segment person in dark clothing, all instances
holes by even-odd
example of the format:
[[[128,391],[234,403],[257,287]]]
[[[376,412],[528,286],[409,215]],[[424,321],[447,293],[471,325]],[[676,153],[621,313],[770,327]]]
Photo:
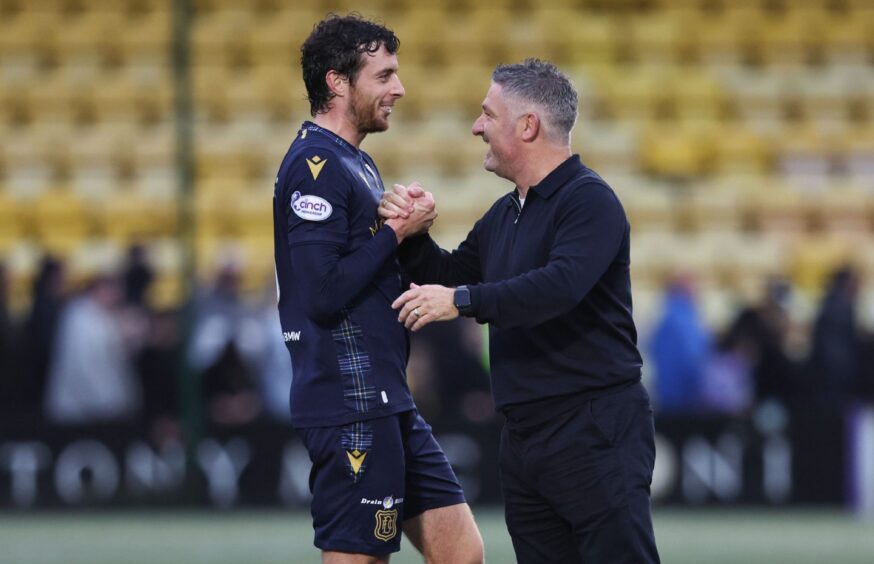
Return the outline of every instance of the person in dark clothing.
[[[720,341],[719,348],[723,351],[729,351],[738,355],[749,365],[755,385],[756,401],[777,400],[783,403],[790,403],[804,395],[806,386],[801,375],[801,369],[786,352],[790,322],[787,303],[791,290],[788,282],[779,279],[769,280],[765,292],[765,299],[759,304],[743,309],[732,323]]]
[[[652,408],[641,380],[641,362],[632,314],[629,249],[630,228],[620,201],[605,181],[570,152],[570,134],[577,117],[578,97],[568,78],[552,64],[530,58],[521,64],[498,66],[472,132],[488,144],[484,168],[514,183],[515,189],[495,202],[454,252],[442,251],[427,234],[405,240],[397,253],[415,284],[393,303],[403,324],[415,331],[431,323],[464,315],[489,324],[492,387],[496,408],[507,417],[501,440],[500,465],[508,528],[519,563],[568,562],[650,563],[659,561],[651,519],[650,488],[655,456]],[[380,207],[382,218],[405,217],[421,196],[421,188],[397,186],[384,196]]]
[[[146,307],[145,301],[147,292],[154,278],[154,274],[152,269],[147,260],[145,248],[141,245],[132,245],[128,251],[128,258],[124,273],[125,303],[130,306]]]
[[[64,305],[65,289],[65,268],[63,263],[47,255],[43,260],[33,284],[32,296],[33,301],[31,311],[24,324],[22,335],[22,355],[20,384],[18,392],[21,401],[18,408],[24,412],[34,414],[42,412],[43,401],[60,315]]]
[[[844,267],[834,273],[829,283],[813,328],[812,350],[810,362],[812,375],[819,400],[828,407],[839,409],[847,405],[848,401],[859,392],[861,381],[863,342],[856,323],[856,303],[859,287],[858,275],[851,267]]]
[[[8,413],[17,401],[17,391],[15,387],[18,377],[16,362],[13,357],[14,347],[13,343],[14,335],[13,326],[8,307],[8,279],[5,265],[0,262],[0,407],[4,413]]]
[[[290,406],[292,424],[299,433],[313,462],[310,478],[315,545],[323,550],[323,563],[388,563],[391,553],[399,551],[401,530],[429,562],[475,563],[483,561],[482,540],[453,469],[413,401],[405,378],[410,342],[389,304],[403,292],[395,252],[399,241],[430,226],[435,216],[421,209],[408,218],[378,222],[377,206],[384,187],[374,160],[359,147],[368,134],[387,130],[394,105],[405,93],[398,75],[398,39],[389,29],[354,15],[343,17],[331,15],[316,26],[301,48],[301,62],[313,119],[302,124],[279,168],[274,191],[274,242],[280,324],[293,366]]]

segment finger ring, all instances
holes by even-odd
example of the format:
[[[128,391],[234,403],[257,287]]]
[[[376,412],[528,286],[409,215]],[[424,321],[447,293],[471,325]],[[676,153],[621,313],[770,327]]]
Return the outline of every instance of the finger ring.
[[[412,312],[417,318],[421,317],[421,312],[420,314],[419,309],[417,306]]]

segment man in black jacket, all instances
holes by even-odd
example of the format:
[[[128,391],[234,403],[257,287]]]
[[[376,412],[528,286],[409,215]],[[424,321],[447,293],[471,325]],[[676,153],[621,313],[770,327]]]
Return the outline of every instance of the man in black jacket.
[[[427,234],[406,239],[397,252],[415,284],[393,303],[402,324],[415,331],[432,322],[468,315],[489,324],[492,385],[496,407],[507,417],[501,440],[500,464],[508,527],[519,563],[549,562],[642,563],[659,562],[652,525],[649,494],[655,455],[653,418],[648,396],[641,383],[641,361],[633,319],[629,269],[629,225],[620,202],[605,181],[570,152],[570,134],[577,117],[577,95],[569,80],[554,65],[531,59],[521,64],[499,66],[472,131],[489,145],[484,168],[514,183],[516,189],[495,202],[454,252],[442,251]],[[422,188],[397,186],[383,197],[379,211],[384,219],[407,216]]]

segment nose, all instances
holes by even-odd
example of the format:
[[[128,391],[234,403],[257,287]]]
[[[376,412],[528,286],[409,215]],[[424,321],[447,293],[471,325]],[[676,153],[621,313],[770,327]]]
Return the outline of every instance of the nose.
[[[477,118],[473,124],[472,129],[472,133],[475,137],[483,134],[482,115]]]
[[[394,83],[392,91],[392,95],[397,98],[403,97],[405,94],[405,90],[401,82],[399,76],[395,75]]]

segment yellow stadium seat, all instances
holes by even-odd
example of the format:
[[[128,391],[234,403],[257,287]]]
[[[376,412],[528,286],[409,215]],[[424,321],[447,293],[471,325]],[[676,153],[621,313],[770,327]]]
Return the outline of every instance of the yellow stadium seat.
[[[31,57],[41,61],[51,60],[54,53],[54,42],[56,38],[54,31],[59,29],[63,23],[61,14],[52,12],[23,12],[11,17],[4,17],[0,23],[0,56],[6,57],[17,56]]]
[[[172,202],[163,202],[146,198],[134,192],[118,190],[95,205],[95,230],[98,235],[122,245],[126,245],[136,242],[175,235],[176,219],[176,205]]]
[[[689,121],[708,121],[715,122],[720,121],[730,114],[730,108],[729,97],[724,88],[713,74],[703,68],[694,66],[687,68],[682,68],[674,77],[668,76],[670,80],[664,85],[664,89],[670,92],[673,107],[678,119]]]
[[[553,34],[557,34],[557,38],[566,45],[567,53],[565,60],[574,65],[610,63],[615,62],[619,56],[619,41],[622,31],[614,17],[599,15],[589,15],[579,14],[577,17],[565,20],[564,23],[551,22],[555,29],[542,29],[547,38]]]
[[[845,15],[822,15],[822,23],[824,28],[825,46],[827,62],[834,64],[867,64],[874,52],[874,38],[872,38],[871,30],[874,25],[874,10],[858,10]]]
[[[92,217],[84,203],[69,190],[61,188],[43,194],[33,202],[33,223],[34,232],[38,241],[50,249],[65,253],[77,247],[92,231]]]
[[[166,66],[171,57],[173,44],[172,37],[173,15],[166,5],[160,10],[147,12],[132,19],[127,23],[119,42],[117,55],[124,65],[146,65],[162,67]]]
[[[809,236],[798,240],[792,245],[789,252],[790,256],[787,266],[792,280],[801,291],[811,293],[818,293],[824,286],[832,272],[851,258],[853,253],[852,243],[843,237],[837,237]]]
[[[645,132],[642,140],[640,159],[644,171],[657,176],[677,178],[687,178],[704,174],[712,169],[714,157],[713,139],[703,132],[679,130],[672,126],[652,126]]]
[[[254,65],[276,68],[283,68],[285,72],[299,78],[300,47],[317,22],[325,15],[321,12],[301,7],[296,4],[292,7],[288,7],[276,14],[260,18],[254,23],[247,39],[250,58]]]
[[[771,179],[763,183],[760,190],[751,196],[749,201],[753,224],[759,231],[788,239],[796,239],[806,233],[811,222],[812,203],[800,193],[787,187],[778,180]]]
[[[725,74],[725,79],[726,90],[740,118],[748,123],[765,126],[777,125],[782,124],[787,115],[791,94],[795,91],[792,87],[792,75],[790,71],[779,71],[773,70],[736,70]]]
[[[611,118],[620,120],[645,121],[659,118],[667,108],[671,98],[668,88],[672,81],[661,67],[642,66],[634,72],[627,72],[618,66],[609,72],[594,77],[599,94],[599,98]]]
[[[799,65],[808,63],[821,62],[824,57],[824,33],[822,27],[822,13],[818,11],[804,10],[795,10],[780,17],[764,20],[761,32],[761,48],[763,63],[770,65]]]
[[[126,20],[121,13],[106,11],[87,11],[71,18],[67,18],[56,30],[57,37],[54,46],[56,50],[55,56],[59,61],[73,63],[77,65],[101,65],[111,61],[118,55],[121,32],[126,25]]]
[[[857,236],[867,236],[872,233],[872,227],[874,227],[874,202],[870,194],[852,185],[836,185],[832,184],[821,195],[820,205],[817,210],[819,216],[818,223],[827,233],[840,234],[848,237]]]
[[[761,175],[772,172],[774,165],[773,145],[767,136],[753,132],[748,128],[741,125],[733,126],[725,124],[719,126],[713,132],[713,139],[715,151],[715,172],[722,174],[754,174]]]
[[[409,10],[405,15],[399,17],[390,25],[400,39],[401,45],[398,56],[402,65],[412,64],[416,66],[429,67],[437,67],[455,63],[459,61],[450,61],[447,55],[449,31],[454,24],[446,10],[428,6]]]
[[[634,233],[651,232],[672,232],[676,229],[678,216],[672,196],[668,191],[655,186],[646,189],[638,190],[631,194],[626,195],[622,201],[625,208]]]
[[[672,64],[689,59],[692,55],[693,42],[689,29],[692,16],[687,13],[673,11],[668,13],[657,12],[645,15],[636,15],[625,19],[618,25],[627,32],[619,37],[631,60],[651,64]]]
[[[194,18],[193,25],[190,36],[191,63],[195,66],[208,65],[215,65],[233,68],[251,65],[247,41],[256,17],[251,11],[243,9],[228,9],[202,15]]]
[[[481,7],[456,17],[446,31],[444,38],[444,50],[450,66],[459,61],[487,66],[493,66],[501,62],[513,62],[507,45],[517,39],[510,29],[512,15],[508,10],[501,8]]]
[[[843,167],[850,177],[856,179],[861,183],[874,184],[874,125],[869,125],[856,128],[848,132],[843,139],[842,150]]]
[[[838,144],[839,139],[831,135],[827,135],[817,130],[805,127],[785,128],[782,137],[776,140],[776,148],[775,155],[777,167],[787,180],[791,179],[792,183],[799,186],[818,187],[828,182],[828,178],[836,163]]]
[[[696,187],[683,199],[681,209],[685,224],[693,230],[703,232],[713,232],[723,234],[741,232],[743,225],[744,201],[742,195],[738,190],[728,189],[708,189],[709,187]]]
[[[23,219],[24,213],[23,206],[17,202],[0,188],[0,247],[4,252],[8,250],[15,241],[22,237],[23,233]]]

